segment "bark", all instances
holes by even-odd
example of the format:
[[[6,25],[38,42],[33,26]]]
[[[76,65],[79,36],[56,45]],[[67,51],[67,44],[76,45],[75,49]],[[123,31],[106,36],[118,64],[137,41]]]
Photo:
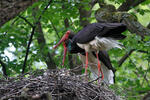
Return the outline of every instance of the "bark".
[[[1,0],[0,3],[0,27],[7,22],[15,17],[21,12],[25,10],[26,8],[30,6],[34,3],[38,1],[39,0]]]
[[[136,33],[136,34],[141,36],[142,38],[147,35],[148,36],[150,36],[150,29],[149,29],[145,27],[141,24],[139,23],[136,17],[128,13],[122,12],[117,12],[113,6],[114,5],[109,6],[111,5],[106,6],[108,5],[104,6],[106,7],[100,8],[98,9],[95,14],[96,20],[99,22],[108,22],[112,23],[116,22],[120,23],[121,22],[125,24],[126,24],[128,30],[132,33]]]
[[[51,55],[48,50],[48,47],[46,45],[46,41],[44,37],[44,34],[42,29],[41,22],[39,21],[36,23],[35,23],[37,26],[36,31],[38,34],[37,40],[40,48],[40,50],[42,57],[45,61],[48,67],[48,69],[56,69],[56,65]],[[38,7],[36,7],[33,11],[34,20],[36,20],[35,15],[37,14],[35,13],[38,9]]]
[[[118,9],[118,11],[128,11],[133,8],[137,6],[143,2],[147,0],[127,0],[123,3],[122,4]]]
[[[39,21],[37,24],[37,30],[36,31],[38,32],[38,36],[37,40],[40,47],[40,51],[42,55],[42,56],[46,63],[48,67],[48,69],[56,69],[56,65],[53,59],[52,58],[51,54],[47,51],[46,53],[45,50],[45,49],[48,50],[48,47],[46,47],[46,41],[44,37],[44,33],[43,33],[41,24]]]

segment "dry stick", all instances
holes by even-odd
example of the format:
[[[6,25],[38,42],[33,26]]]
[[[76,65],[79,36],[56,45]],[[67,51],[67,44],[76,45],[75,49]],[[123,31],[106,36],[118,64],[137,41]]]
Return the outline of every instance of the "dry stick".
[[[30,37],[29,42],[27,47],[26,54],[23,66],[22,70],[22,74],[25,72],[26,64],[29,52],[31,41],[32,43],[33,34],[34,36],[36,25],[38,24],[35,24],[32,28],[31,36]],[[50,0],[48,4],[44,9],[38,19],[36,23],[38,23],[40,20],[42,16],[47,9],[48,7],[52,2],[52,0]],[[24,20],[27,22],[29,21]],[[28,24],[30,25],[29,22]],[[32,25],[32,24],[31,23],[31,25]]]

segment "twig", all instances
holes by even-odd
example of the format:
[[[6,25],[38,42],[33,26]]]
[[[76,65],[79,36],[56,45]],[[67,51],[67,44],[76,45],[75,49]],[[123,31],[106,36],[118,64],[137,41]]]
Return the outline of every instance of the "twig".
[[[133,52],[134,50],[135,52],[135,49],[131,49],[128,53],[126,53],[118,62],[120,68],[121,66],[125,61]]]
[[[34,27],[32,23],[30,22],[24,17],[20,15],[17,16],[22,19],[27,23],[33,28]]]
[[[103,78],[101,76],[97,78],[96,79],[89,82],[88,83],[88,84],[93,83],[93,82],[99,80],[97,79]]]

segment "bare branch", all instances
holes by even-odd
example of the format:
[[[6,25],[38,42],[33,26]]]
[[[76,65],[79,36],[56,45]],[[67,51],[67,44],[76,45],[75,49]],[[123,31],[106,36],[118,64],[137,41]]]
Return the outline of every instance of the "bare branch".
[[[120,68],[121,66],[125,61],[133,52],[134,50],[135,52],[135,49],[131,49],[128,53],[126,53],[118,62]]]
[[[141,50],[137,50],[137,52],[143,53],[147,53],[148,55],[148,51]]]
[[[17,16],[23,19],[23,20],[33,28],[33,24],[30,22],[24,17],[20,15]]]
[[[137,6],[143,2],[147,0],[127,0],[123,3],[122,4],[118,9],[118,11],[128,11],[133,8]]]
[[[26,63],[28,56],[29,51],[32,40],[33,36],[35,32],[35,29],[37,25],[38,22],[39,24],[41,17],[42,19],[42,16],[52,2],[52,0],[50,0],[47,5],[42,12],[38,19],[36,23],[32,28],[31,36],[30,37],[29,42],[27,47],[26,54],[23,66],[22,71],[22,73],[23,75],[26,67]]]

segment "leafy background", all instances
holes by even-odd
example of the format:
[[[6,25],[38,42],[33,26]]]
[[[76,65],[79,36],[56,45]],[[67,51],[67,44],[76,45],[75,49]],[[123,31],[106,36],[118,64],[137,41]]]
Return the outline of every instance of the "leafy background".
[[[0,60],[4,63],[6,67],[6,71],[8,76],[15,76],[19,75],[22,71],[22,66],[23,66],[26,53],[27,46],[29,42],[29,39],[31,34],[32,28],[23,18],[27,19],[30,23],[35,24],[41,14],[42,16],[40,22],[45,40],[45,44],[38,43],[38,38],[42,36],[36,31],[33,37],[33,40],[31,44],[26,67],[25,72],[33,71],[39,69],[47,69],[46,58],[42,55],[46,56],[49,51],[56,65],[60,68],[62,68],[61,63],[63,51],[63,47],[61,45],[55,52],[52,48],[60,39],[62,37],[66,30],[70,29],[75,32],[78,32],[82,27],[80,24],[80,14],[78,8],[80,5],[84,5],[85,9],[89,10],[88,0],[83,0],[82,2],[78,1],[67,1],[63,2],[58,0],[54,0],[50,5],[47,10],[43,13],[42,12],[49,0],[43,0],[45,1],[40,1],[36,3],[10,21],[3,25],[0,29]],[[128,31],[123,33],[128,37],[121,41],[125,47],[123,50],[117,49],[113,49],[109,51],[110,58],[113,65],[117,70],[116,75],[116,83],[110,87],[119,95],[129,100],[136,100],[141,99],[144,95],[150,91],[150,37],[146,35],[143,41],[141,41],[141,37],[135,34],[132,34]],[[136,7],[133,7],[129,12],[130,14],[134,14],[138,19],[139,22],[146,27],[149,23],[150,10],[150,1],[148,0]],[[106,4],[113,4],[117,8],[126,0],[106,0]],[[91,23],[96,21],[94,14],[99,7],[98,3],[93,7],[91,17],[88,19]],[[132,49],[133,51],[121,66],[118,65],[118,61],[127,53],[131,51]],[[79,58],[74,54],[74,62],[75,66],[81,65]],[[69,65],[69,53],[65,62],[65,67],[68,68],[73,67]],[[69,23],[69,27],[66,27],[64,21],[66,18]],[[2,66],[0,66],[0,77],[3,77]]]

